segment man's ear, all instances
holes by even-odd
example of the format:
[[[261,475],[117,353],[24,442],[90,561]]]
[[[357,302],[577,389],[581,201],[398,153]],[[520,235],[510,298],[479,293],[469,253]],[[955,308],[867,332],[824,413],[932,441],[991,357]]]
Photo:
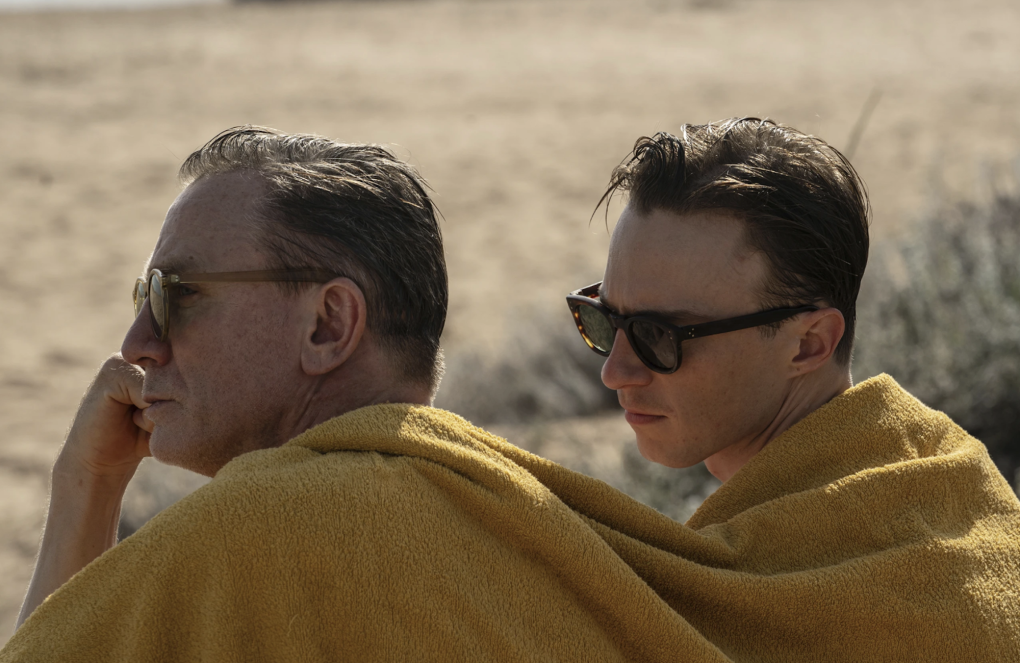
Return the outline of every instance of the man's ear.
[[[804,314],[796,321],[799,338],[799,345],[797,353],[791,361],[791,367],[798,376],[811,373],[824,365],[834,353],[845,331],[845,321],[841,312],[832,306]]]
[[[309,375],[323,375],[337,368],[350,358],[363,339],[367,321],[367,305],[361,288],[349,278],[337,278],[319,287],[315,292],[313,301],[316,307],[315,323],[304,340],[301,352],[301,363],[303,371]]]

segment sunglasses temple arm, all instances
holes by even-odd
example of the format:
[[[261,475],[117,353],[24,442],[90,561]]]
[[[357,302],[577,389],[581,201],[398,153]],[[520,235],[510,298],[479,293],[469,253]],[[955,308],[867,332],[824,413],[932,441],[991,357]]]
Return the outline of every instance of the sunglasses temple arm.
[[[310,270],[284,271],[277,270],[234,272],[182,274],[172,276],[171,285],[210,282],[326,282],[342,276],[338,274],[321,270],[308,269]]]
[[[775,323],[802,313],[818,310],[814,305],[801,307],[780,309],[751,314],[730,319],[682,327],[681,339],[691,339],[750,328]]]

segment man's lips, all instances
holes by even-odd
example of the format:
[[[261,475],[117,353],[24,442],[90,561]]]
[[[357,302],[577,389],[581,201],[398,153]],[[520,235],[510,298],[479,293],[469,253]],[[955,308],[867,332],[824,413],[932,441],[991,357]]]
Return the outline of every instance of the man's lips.
[[[656,423],[665,419],[664,416],[628,410],[625,410],[625,417],[628,423],[633,426],[646,425]]]
[[[167,404],[172,402],[172,399],[149,396],[143,398],[149,405],[143,411],[143,415],[148,419],[152,420],[152,415],[157,413]]]

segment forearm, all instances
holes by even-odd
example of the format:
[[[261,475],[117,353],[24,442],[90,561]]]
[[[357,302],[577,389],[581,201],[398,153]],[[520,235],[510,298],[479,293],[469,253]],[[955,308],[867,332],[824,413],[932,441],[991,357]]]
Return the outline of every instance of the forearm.
[[[58,467],[53,470],[51,497],[47,519],[35,570],[17,624],[18,628],[46,598],[84,567],[116,544],[121,502],[130,475],[119,477],[97,477],[85,472],[71,472]]]
[[[50,505],[35,570],[17,624],[18,628],[43,601],[79,571],[115,545],[121,504],[126,487],[142,459],[148,455],[148,439],[153,427],[141,414],[148,403],[141,397],[144,375],[140,368],[126,362],[118,353],[106,360],[83,398],[64,444],[53,468]]]

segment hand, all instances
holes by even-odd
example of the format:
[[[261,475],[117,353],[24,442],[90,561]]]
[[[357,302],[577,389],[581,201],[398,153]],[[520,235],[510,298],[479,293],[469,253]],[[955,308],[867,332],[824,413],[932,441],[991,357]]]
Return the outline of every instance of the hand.
[[[149,455],[149,438],[154,425],[143,417],[143,410],[149,406],[141,397],[144,374],[140,368],[129,363],[118,353],[108,358],[98,372],[82,400],[54,469],[54,474],[80,476],[83,472],[97,479],[110,481],[124,487],[142,459]]]
[[[103,364],[84,396],[54,467],[49,511],[35,570],[17,623],[19,627],[45,598],[87,565],[116,544],[121,502],[127,485],[142,459],[149,455],[149,437],[154,426],[141,415],[148,404],[141,399],[144,372],[115,353]]]

